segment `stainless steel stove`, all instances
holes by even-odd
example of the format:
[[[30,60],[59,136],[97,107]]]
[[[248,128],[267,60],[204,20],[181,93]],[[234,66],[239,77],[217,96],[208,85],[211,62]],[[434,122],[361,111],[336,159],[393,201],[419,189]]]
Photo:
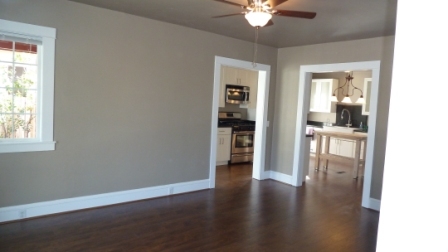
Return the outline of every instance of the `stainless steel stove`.
[[[241,113],[237,112],[219,112],[218,119],[218,127],[231,127],[232,129],[231,155],[230,159],[230,163],[253,162],[254,143],[255,129],[255,121],[245,120],[241,119]]]

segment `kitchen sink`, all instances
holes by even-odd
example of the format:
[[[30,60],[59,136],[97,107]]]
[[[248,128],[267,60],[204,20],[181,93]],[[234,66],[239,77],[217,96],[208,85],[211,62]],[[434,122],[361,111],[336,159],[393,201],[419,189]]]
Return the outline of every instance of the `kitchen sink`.
[[[354,133],[354,131],[358,128],[354,128],[339,126],[323,126],[323,130],[326,131],[333,131],[347,133]]]

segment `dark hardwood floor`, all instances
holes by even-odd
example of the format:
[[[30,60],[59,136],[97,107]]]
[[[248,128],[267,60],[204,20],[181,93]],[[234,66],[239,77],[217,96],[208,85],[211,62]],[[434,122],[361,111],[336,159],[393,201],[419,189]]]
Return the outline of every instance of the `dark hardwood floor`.
[[[310,178],[303,187],[297,188],[271,180],[259,181],[251,179],[251,165],[218,166],[217,171],[217,181],[215,189],[136,202],[9,223],[0,224],[0,251],[191,251],[324,251],[362,252],[375,251],[379,213],[360,207],[363,177],[357,180],[351,179],[349,165],[333,163],[327,171],[315,171],[310,168]],[[315,163],[310,159],[310,167]]]

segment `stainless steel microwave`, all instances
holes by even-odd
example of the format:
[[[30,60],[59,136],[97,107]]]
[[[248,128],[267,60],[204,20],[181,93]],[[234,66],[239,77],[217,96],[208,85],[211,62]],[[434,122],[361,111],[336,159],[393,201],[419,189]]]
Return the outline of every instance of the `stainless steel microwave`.
[[[225,99],[226,103],[237,104],[247,104],[249,103],[250,93],[250,89],[248,86],[230,85],[226,85]]]

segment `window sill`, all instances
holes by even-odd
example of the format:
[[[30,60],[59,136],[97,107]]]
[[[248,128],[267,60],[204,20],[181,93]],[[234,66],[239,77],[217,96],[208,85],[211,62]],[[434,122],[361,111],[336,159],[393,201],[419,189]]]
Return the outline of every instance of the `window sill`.
[[[50,151],[55,150],[55,141],[51,141],[49,142],[32,142],[10,143],[0,143],[0,153],[10,153],[29,152],[46,151]]]

